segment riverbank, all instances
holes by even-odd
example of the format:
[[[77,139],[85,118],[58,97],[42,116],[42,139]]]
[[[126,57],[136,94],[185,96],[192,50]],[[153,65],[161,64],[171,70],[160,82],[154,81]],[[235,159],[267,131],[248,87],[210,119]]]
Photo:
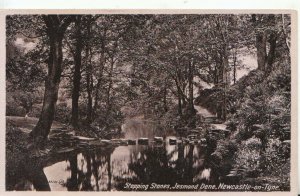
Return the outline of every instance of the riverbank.
[[[81,147],[86,148],[88,145],[90,149],[101,147],[104,150],[108,151],[115,146],[104,142],[102,142],[97,138],[91,138],[75,135],[75,130],[73,130],[63,124],[56,121],[53,122],[49,136],[49,139],[45,143],[43,150],[29,148],[32,144],[29,141],[29,134],[32,128],[34,127],[38,120],[37,118],[29,118],[13,116],[8,116],[6,119],[6,190],[24,190],[24,184],[28,184],[29,181],[34,184],[34,189],[44,191],[50,190],[49,185],[45,176],[43,169],[46,165],[53,164],[61,159],[63,160],[67,153],[74,153]],[[97,139],[99,141],[91,145],[91,142]],[[72,145],[71,141],[74,141],[74,137],[76,145]],[[73,139],[69,137],[66,138],[66,134],[68,136],[72,135]]]

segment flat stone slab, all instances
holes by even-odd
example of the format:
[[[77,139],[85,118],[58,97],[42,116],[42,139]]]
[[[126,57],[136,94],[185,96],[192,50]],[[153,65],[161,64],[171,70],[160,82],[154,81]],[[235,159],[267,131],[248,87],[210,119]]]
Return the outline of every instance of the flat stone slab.
[[[139,138],[138,140],[138,144],[143,145],[148,145],[149,143],[149,139],[147,138]]]
[[[75,150],[74,148],[62,148],[55,151],[57,153],[66,153],[71,152]]]
[[[100,139],[100,142],[110,144],[112,142],[109,140],[102,139],[101,141]]]
[[[175,138],[169,138],[169,144],[172,145],[176,145],[177,143],[177,139]]]
[[[91,138],[80,136],[74,136],[74,138],[76,138],[80,140],[90,141],[97,140],[97,138]]]
[[[136,145],[136,140],[130,139],[128,141],[128,145]]]
[[[157,142],[163,142],[164,138],[163,140],[163,137],[154,137],[154,141]]]

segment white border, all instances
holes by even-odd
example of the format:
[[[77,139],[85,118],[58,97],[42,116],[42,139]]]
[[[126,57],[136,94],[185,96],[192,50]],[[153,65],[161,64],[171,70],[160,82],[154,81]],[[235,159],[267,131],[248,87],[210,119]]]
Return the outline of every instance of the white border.
[[[296,9],[300,7],[300,0],[2,0],[2,8],[9,9]]]

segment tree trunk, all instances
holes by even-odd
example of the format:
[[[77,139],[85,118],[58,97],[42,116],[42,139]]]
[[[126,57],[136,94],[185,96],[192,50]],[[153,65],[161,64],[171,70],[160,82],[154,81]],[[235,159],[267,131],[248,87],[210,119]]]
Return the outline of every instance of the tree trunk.
[[[274,32],[270,34],[268,42],[269,42],[270,47],[267,58],[267,71],[268,73],[271,72],[275,58],[276,46],[277,37],[275,33]]]
[[[222,82],[223,88],[223,96],[222,113],[222,119],[225,120],[226,120],[227,116],[227,89],[230,85],[230,75],[229,68],[228,51],[227,44],[225,44],[223,50],[222,68],[223,69],[222,73],[223,72],[222,78],[223,84]]]
[[[71,123],[76,129],[78,126],[78,103],[80,94],[80,90],[81,70],[81,62],[82,58],[81,54],[83,45],[82,43],[81,26],[81,16],[78,16],[78,17],[75,23],[76,33],[76,47],[75,51],[74,60],[75,67],[73,79],[72,99],[72,112]]]
[[[277,35],[275,30],[271,30],[271,33],[270,31],[268,40],[269,46],[269,50],[267,58],[267,64],[266,73],[269,74],[273,68],[273,64],[276,56],[275,54],[276,50]],[[273,28],[277,28],[276,27],[275,15],[269,15],[268,19]]]
[[[45,82],[45,89],[42,110],[39,120],[37,124],[34,128],[30,135],[36,138],[41,137],[42,140],[46,139],[50,131],[51,126],[54,118],[56,102],[57,102],[60,80],[62,69],[62,36],[54,31],[50,37],[50,48],[48,66],[48,75]]]
[[[267,54],[266,49],[266,33],[264,32],[259,32],[261,33],[257,33],[256,38],[257,57],[258,69],[264,71],[265,71],[266,57]]]
[[[104,54],[104,48],[102,48],[100,59],[100,63],[99,74],[97,77],[98,77],[97,82],[95,94],[95,97],[93,111],[93,119],[95,118],[96,114],[97,113],[95,113],[98,107],[99,99],[99,93],[102,83],[103,76],[104,66],[106,60]],[[102,47],[104,47],[103,44]]]
[[[289,53],[290,55],[290,39],[287,37],[289,37],[287,33],[287,31],[285,25],[286,25],[285,20],[285,14],[282,14],[281,18],[282,20],[282,28],[284,36],[285,42]]]
[[[42,147],[44,143],[43,141],[47,139],[54,117],[55,112],[55,108],[58,97],[58,93],[61,75],[63,69],[62,66],[62,61],[63,57],[62,50],[62,42],[65,31],[74,18],[66,16],[62,19],[60,19],[64,16],[52,15],[43,16],[44,21],[46,25],[46,30],[49,41],[50,48],[49,52],[48,67],[48,75],[45,82],[45,87],[44,98],[43,102],[42,111],[38,122],[30,134],[36,144],[40,147]]]
[[[194,109],[195,111],[193,101],[194,100],[193,93],[194,93],[193,89],[193,85],[194,71],[194,64],[193,59],[190,63],[189,61],[189,71],[188,82],[189,98],[188,102],[189,106],[188,104],[188,109],[190,114],[194,114]]]
[[[164,111],[167,112],[168,111],[167,100],[167,83],[166,85],[167,82],[165,78],[164,85],[163,99]]]
[[[93,110],[93,119],[95,118],[97,109],[98,108],[99,96],[99,91],[101,84],[101,79],[97,79],[97,83],[95,89],[95,96]]]
[[[88,124],[92,123],[93,107],[92,99],[93,81],[92,65],[91,62],[92,57],[90,56],[92,55],[90,50],[91,50],[89,43],[90,42],[87,42],[86,47],[86,60],[87,72],[86,76],[87,88],[88,100],[87,117],[87,122]],[[90,37],[90,26],[88,26],[87,31],[87,37]]]
[[[178,113],[181,118],[182,115],[182,105],[181,96],[179,92],[178,93]]]
[[[111,154],[107,155],[107,165],[108,179],[108,191],[111,191],[112,181],[112,175],[111,160]]]
[[[92,68],[90,63],[88,61],[87,66],[87,74],[86,78],[87,86],[88,102],[87,115],[87,123],[89,123],[89,125],[92,121],[93,103],[92,105],[92,89],[93,91],[92,82],[93,84],[92,77]],[[88,49],[87,51],[87,56],[88,54]]]
[[[112,58],[111,61],[109,75],[109,83],[107,91],[107,98],[106,103],[107,109],[106,113],[108,114],[111,109],[111,91],[113,83],[112,74],[113,76],[114,61]]]
[[[258,70],[266,71],[265,70],[265,69],[267,54],[266,48],[267,42],[267,35],[264,29],[262,32],[261,30],[257,30],[256,35],[256,40],[257,58]],[[255,29],[257,27],[257,23],[258,19],[256,15],[254,13],[252,16],[252,21],[254,25]]]
[[[68,191],[77,191],[79,190],[78,183],[78,170],[77,155],[71,155],[69,159],[71,174],[71,176],[67,184]]]
[[[237,53],[235,49],[235,52],[233,54],[233,82],[235,85],[236,81],[236,63],[237,59],[236,54]]]

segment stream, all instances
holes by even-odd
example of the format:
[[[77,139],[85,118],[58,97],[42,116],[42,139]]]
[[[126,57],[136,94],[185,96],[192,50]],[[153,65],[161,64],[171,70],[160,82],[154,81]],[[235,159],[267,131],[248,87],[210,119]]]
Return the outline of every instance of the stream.
[[[206,147],[195,144],[181,144],[173,145],[169,143],[169,138],[175,135],[174,130],[165,130],[160,127],[158,123],[154,122],[136,119],[132,119],[126,121],[122,128],[125,133],[124,139],[136,139],[142,137],[146,137],[150,140],[149,145],[137,145],[119,146],[110,150],[84,150],[78,153],[70,154],[62,161],[57,162],[44,168],[44,172],[48,180],[51,190],[56,191],[112,191],[116,190],[129,191],[149,191],[170,190],[169,185],[173,187],[176,183],[182,185],[194,185],[203,182],[207,184],[216,184],[218,180],[219,171],[211,166]],[[160,136],[165,138],[165,143],[157,144],[152,141],[154,136]],[[183,189],[183,191],[193,191],[193,189]]]

